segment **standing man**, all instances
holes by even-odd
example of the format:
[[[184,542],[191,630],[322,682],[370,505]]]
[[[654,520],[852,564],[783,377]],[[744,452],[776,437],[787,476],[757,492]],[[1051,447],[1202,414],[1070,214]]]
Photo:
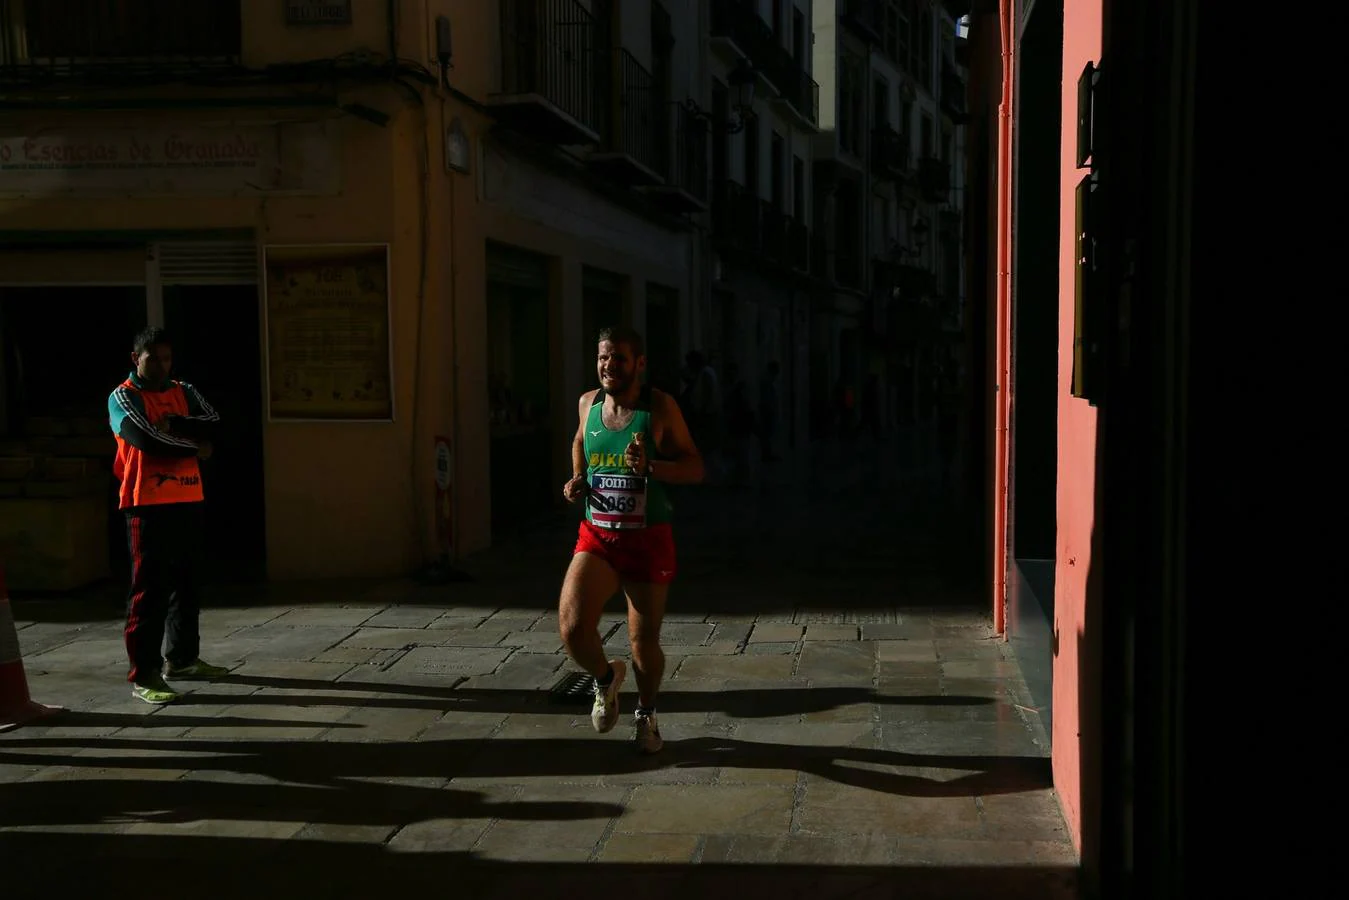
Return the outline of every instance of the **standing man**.
[[[669,588],[675,574],[675,550],[671,527],[672,509],[664,484],[695,484],[703,480],[704,464],[676,401],[670,395],[641,384],[647,363],[642,336],[629,328],[607,328],[599,333],[597,368],[601,388],[584,393],[579,400],[579,426],[572,445],[573,477],[563,486],[564,497],[571,503],[586,497],[586,513],[559,599],[560,634],[571,658],[596,679],[591,724],[600,733],[611,731],[619,717],[618,694],[628,668],[622,659],[607,660],[597,627],[604,605],[621,585],[627,598],[629,636],[638,691],[635,741],[640,752],[656,753],[663,744],[654,712],[665,663],[659,637]]]
[[[213,678],[228,674],[226,668],[209,665],[199,658],[198,566],[203,549],[203,488],[198,460],[211,457],[210,434],[220,418],[192,385],[169,378],[173,363],[171,342],[162,328],[150,327],[134,338],[131,375],[109,397],[110,425],[118,443],[113,472],[120,482],[119,505],[126,517],[131,564],[131,580],[125,636],[134,696],[150,704],[170,703],[180,696],[163,678]],[[167,665],[160,651],[167,633]]]

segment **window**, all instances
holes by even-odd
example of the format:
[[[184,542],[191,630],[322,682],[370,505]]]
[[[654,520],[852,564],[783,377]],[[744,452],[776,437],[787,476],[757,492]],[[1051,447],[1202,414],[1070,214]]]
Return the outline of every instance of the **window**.
[[[884,78],[878,76],[874,79],[873,88],[873,127],[890,126],[889,110],[890,90],[888,81]]]
[[[0,3],[0,62],[93,60],[160,59],[184,58],[226,60],[239,56],[241,48],[240,0],[215,0],[209,3],[192,2],[162,3],[157,0],[67,0],[6,0]]]
[[[783,0],[772,0],[771,11],[771,24],[773,33],[778,39],[778,46],[785,46],[782,39],[785,22],[783,12]]]
[[[863,93],[862,66],[859,57],[849,53],[844,53],[841,58],[840,71],[840,90],[837,128],[841,149],[856,154],[860,154],[860,141],[863,113]]]
[[[794,9],[793,16],[792,44],[793,48],[793,56],[797,64],[803,71],[807,68],[806,57],[807,53],[806,40],[808,33],[803,13],[798,9]]]
[[[934,146],[933,121],[931,116],[923,112],[921,127],[921,154],[926,158],[934,156]]]

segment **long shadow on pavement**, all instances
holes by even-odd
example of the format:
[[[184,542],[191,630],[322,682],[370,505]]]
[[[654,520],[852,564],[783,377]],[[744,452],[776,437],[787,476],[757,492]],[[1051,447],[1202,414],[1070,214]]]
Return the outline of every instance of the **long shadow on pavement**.
[[[216,704],[237,706],[252,704],[294,706],[360,706],[493,713],[520,713],[574,715],[581,711],[574,703],[553,703],[548,692],[533,690],[497,690],[400,684],[396,682],[334,681],[263,676],[232,675],[221,683],[298,691],[324,691],[308,695],[255,693],[249,694],[212,694],[206,684],[194,689],[179,701],[182,705]],[[666,684],[661,692],[660,710],[667,713],[720,712],[738,719],[768,718],[794,714],[823,712],[861,703],[922,707],[985,707],[995,702],[992,698],[980,696],[888,693],[864,687],[807,687],[681,691],[677,683]],[[410,695],[406,697],[343,697],[347,692]]]
[[[92,769],[217,771],[242,774],[307,785],[346,786],[347,779],[427,777],[489,779],[508,783],[513,778],[615,776],[669,769],[713,769],[725,767],[803,772],[843,784],[877,792],[914,797],[984,796],[1040,790],[1053,786],[1048,760],[1041,757],[925,754],[847,746],[788,745],[709,736],[667,741],[662,753],[648,758],[635,754],[626,742],[565,738],[524,739],[494,738],[365,743],[338,741],[214,740],[114,738],[48,737],[0,743],[0,764],[38,766],[54,762],[52,748],[81,747],[80,754],[60,757],[60,765]],[[0,823],[19,809],[23,798],[60,794],[59,782],[0,783]],[[969,774],[947,779],[912,774],[900,769],[963,770]]]

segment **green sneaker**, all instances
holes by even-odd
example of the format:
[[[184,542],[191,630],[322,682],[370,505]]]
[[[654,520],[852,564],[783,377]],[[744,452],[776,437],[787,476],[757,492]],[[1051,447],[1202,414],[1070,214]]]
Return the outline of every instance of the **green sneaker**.
[[[197,658],[194,662],[182,667],[176,667],[166,661],[164,673],[167,678],[194,678],[205,679],[220,678],[229,674],[229,668],[211,665]]]
[[[150,704],[159,705],[170,703],[179,699],[180,694],[172,689],[162,678],[151,678],[141,683],[132,683],[132,695]]]

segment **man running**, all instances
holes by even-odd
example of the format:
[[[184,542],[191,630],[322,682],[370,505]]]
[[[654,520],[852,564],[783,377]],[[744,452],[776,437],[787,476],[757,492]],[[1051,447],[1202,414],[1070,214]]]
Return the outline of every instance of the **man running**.
[[[133,695],[150,704],[170,703],[180,696],[163,678],[209,678],[227,675],[228,669],[207,664],[199,658],[197,571],[203,540],[202,510],[204,499],[199,460],[209,458],[213,449],[208,438],[220,417],[192,385],[170,378],[173,361],[171,342],[162,328],[150,327],[134,338],[131,375],[109,397],[110,424],[117,446],[113,472],[120,482],[119,505],[126,517],[131,563],[131,580],[125,636]],[[167,634],[167,666],[160,648]]]
[[[599,333],[597,368],[601,388],[584,393],[579,400],[579,426],[572,445],[573,476],[562,488],[569,503],[587,498],[586,513],[559,598],[560,635],[572,660],[596,678],[591,724],[600,734],[612,730],[619,717],[618,694],[628,668],[622,659],[607,660],[597,625],[604,605],[621,585],[627,598],[629,635],[639,699],[635,713],[636,745],[642,753],[656,753],[663,744],[654,712],[665,663],[659,638],[668,592],[676,567],[671,523],[672,507],[663,484],[696,484],[704,479],[703,461],[675,399],[640,382],[647,363],[642,336],[630,328],[607,328]]]

